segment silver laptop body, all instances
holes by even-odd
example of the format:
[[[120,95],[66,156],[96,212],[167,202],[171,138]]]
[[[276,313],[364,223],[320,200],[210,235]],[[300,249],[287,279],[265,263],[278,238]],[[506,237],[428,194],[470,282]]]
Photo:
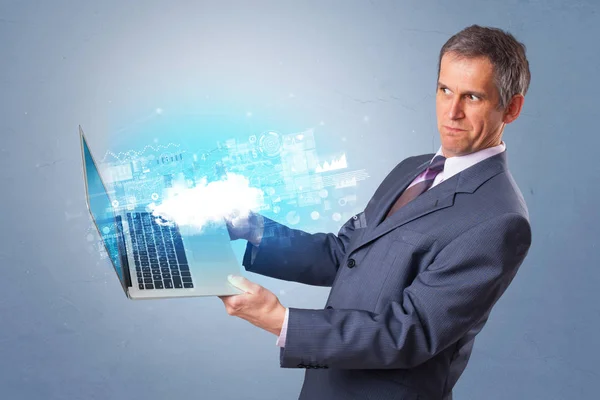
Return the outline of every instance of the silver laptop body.
[[[110,197],[85,138],[81,125],[79,129],[82,153],[84,178],[88,209],[123,288],[129,299],[151,299],[185,297],[230,295],[244,293],[227,282],[228,274],[241,274],[241,268],[231,246],[228,232],[225,223],[220,226],[212,226],[199,233],[190,228],[174,225],[170,227],[158,223],[145,206],[138,206],[132,210],[114,211]]]

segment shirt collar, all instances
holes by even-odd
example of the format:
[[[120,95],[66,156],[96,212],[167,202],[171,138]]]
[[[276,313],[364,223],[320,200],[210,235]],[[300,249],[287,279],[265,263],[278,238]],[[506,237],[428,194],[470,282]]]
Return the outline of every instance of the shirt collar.
[[[506,144],[502,141],[499,145],[493,147],[480,150],[476,152],[461,156],[450,157],[446,159],[443,172],[443,179],[446,180],[453,176],[474,165],[488,158],[498,154],[506,150]],[[439,155],[443,155],[442,148],[441,145],[434,157]]]

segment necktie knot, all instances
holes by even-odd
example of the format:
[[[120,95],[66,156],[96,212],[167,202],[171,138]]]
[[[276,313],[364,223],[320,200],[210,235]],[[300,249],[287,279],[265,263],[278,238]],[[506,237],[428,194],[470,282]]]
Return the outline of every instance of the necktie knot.
[[[431,162],[428,168],[429,171],[432,171],[438,173],[442,171],[443,171],[446,159],[444,156],[438,155],[434,157],[434,158]]]
[[[430,162],[429,166],[426,170],[422,180],[406,189],[399,197],[388,213],[387,218],[397,210],[414,199],[421,194],[427,191],[433,183],[436,176],[443,171],[446,159],[444,156],[438,155]]]

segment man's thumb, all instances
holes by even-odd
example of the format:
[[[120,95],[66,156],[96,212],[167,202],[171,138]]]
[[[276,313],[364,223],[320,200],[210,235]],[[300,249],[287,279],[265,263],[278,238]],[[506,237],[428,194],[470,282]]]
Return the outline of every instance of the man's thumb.
[[[234,286],[243,291],[248,293],[252,293],[252,294],[256,292],[256,287],[257,285],[245,278],[245,277],[237,275],[229,275],[228,277],[228,281]]]

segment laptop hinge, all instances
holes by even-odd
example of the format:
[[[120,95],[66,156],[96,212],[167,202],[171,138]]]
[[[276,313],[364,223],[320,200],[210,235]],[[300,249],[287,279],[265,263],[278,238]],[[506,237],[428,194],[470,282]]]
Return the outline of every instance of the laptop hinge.
[[[132,287],[130,271],[125,240],[123,232],[122,222],[120,214],[119,216],[116,216],[118,231],[118,238],[119,254],[121,259],[121,263],[123,275],[125,281],[125,285],[127,288]]]

